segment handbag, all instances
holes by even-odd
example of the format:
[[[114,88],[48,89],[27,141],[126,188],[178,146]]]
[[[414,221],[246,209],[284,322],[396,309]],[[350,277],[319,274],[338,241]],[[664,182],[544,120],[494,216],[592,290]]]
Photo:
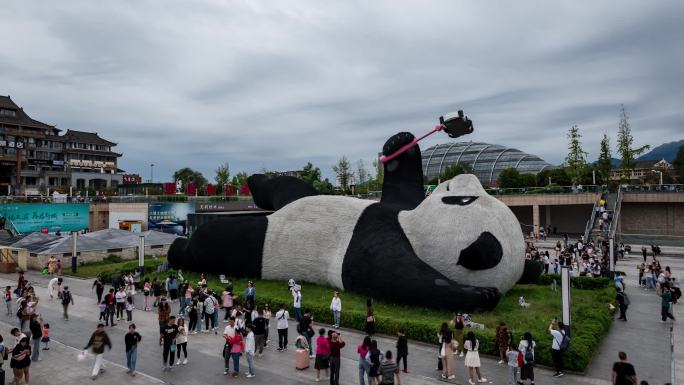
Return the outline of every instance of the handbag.
[[[173,352],[171,353],[176,352],[177,346],[175,343],[170,346],[170,351]]]

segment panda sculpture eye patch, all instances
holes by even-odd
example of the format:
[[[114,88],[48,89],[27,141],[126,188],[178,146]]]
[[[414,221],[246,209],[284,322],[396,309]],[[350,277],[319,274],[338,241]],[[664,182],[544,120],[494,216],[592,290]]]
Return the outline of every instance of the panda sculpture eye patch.
[[[476,196],[444,196],[446,197],[442,197],[442,202],[449,205],[454,205],[454,204],[462,206],[465,206],[470,204],[474,202],[478,197]]]
[[[501,261],[503,254],[502,246],[495,236],[488,232],[482,232],[477,240],[461,251],[457,265],[458,264],[470,270],[486,270],[494,267]]]

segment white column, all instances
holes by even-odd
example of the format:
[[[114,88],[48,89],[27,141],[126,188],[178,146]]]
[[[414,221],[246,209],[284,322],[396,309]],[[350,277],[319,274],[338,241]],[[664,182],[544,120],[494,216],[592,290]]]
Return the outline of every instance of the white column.
[[[561,284],[562,306],[562,320],[565,325],[567,330],[569,330],[571,322],[570,309],[571,302],[570,291],[570,278],[571,278],[569,266],[561,266]]]

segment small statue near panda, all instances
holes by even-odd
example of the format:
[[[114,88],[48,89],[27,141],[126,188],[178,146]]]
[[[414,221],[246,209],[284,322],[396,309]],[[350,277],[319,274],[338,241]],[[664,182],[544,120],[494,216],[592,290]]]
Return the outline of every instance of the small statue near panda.
[[[229,217],[199,226],[190,239],[179,238],[171,246],[168,259],[173,267],[196,271],[229,272],[231,276],[290,281],[291,293],[301,296],[301,288],[291,278],[350,291],[363,295],[394,302],[464,311],[493,309],[504,293],[519,281],[534,281],[543,271],[538,263],[525,260],[523,235],[516,217],[505,204],[487,194],[475,175],[460,175],[439,184],[433,192],[426,196],[423,189],[422,159],[419,146],[416,145],[384,164],[382,196],[379,202],[351,197],[318,195],[314,188],[300,179],[286,176],[269,177],[257,174],[247,178],[256,205],[274,213],[264,217]],[[415,139],[411,133],[403,132],[391,136],[383,147],[383,155],[392,154]]]

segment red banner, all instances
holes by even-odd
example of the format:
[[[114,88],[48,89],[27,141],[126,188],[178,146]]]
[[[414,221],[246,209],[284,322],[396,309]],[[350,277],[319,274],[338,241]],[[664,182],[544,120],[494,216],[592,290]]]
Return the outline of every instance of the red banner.
[[[241,186],[240,193],[240,195],[247,196],[251,195],[250,194],[249,188],[247,184],[245,182],[245,184]]]
[[[215,186],[212,184],[208,184],[206,188],[207,194],[207,196],[212,196],[216,195],[216,186]]]
[[[171,183],[164,183],[164,194],[167,195],[174,195],[176,192],[176,187],[175,183],[169,182]]]
[[[235,192],[232,185],[228,184],[224,186],[224,196],[231,196],[235,194]]]
[[[186,195],[191,196],[195,196],[197,193],[197,185],[193,183],[189,183],[187,186],[186,191]]]

